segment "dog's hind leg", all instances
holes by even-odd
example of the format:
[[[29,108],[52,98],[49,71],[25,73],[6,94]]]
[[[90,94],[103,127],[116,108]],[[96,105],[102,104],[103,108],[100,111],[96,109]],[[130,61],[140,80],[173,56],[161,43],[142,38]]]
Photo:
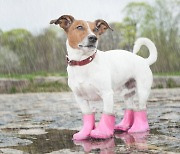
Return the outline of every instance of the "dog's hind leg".
[[[129,133],[140,132],[144,132],[148,130],[149,130],[149,126],[147,116],[147,111],[146,106],[147,100],[149,96],[151,88],[152,82],[152,74],[149,76],[140,76],[142,77],[137,80],[137,93],[139,101],[137,102],[139,102],[135,111],[134,112],[134,121],[132,126],[128,131]]]
[[[126,131],[132,126],[134,119],[134,111],[133,111],[135,107],[134,104],[134,98],[136,94],[135,88],[133,88],[130,93],[128,90],[128,94],[127,92],[124,96],[125,109],[124,114],[122,121],[119,124],[115,125],[115,130],[118,131]]]

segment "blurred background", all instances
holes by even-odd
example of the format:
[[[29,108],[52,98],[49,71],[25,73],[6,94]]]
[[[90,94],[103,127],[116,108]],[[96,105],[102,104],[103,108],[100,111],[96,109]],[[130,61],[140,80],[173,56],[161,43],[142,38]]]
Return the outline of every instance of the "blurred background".
[[[107,21],[115,31],[107,31],[100,39],[98,48],[101,50],[120,49],[131,51],[136,38],[141,37],[149,37],[155,44],[158,51],[158,59],[156,63],[151,66],[153,72],[158,74],[161,73],[172,73],[179,74],[180,70],[180,0],[148,0],[144,1],[134,0],[123,0],[119,1],[115,0],[107,1],[109,0],[75,0],[37,0],[0,0],[0,76],[5,77],[16,75],[31,74],[40,74],[55,73],[66,74],[66,63],[65,59],[66,49],[65,44],[66,36],[62,29],[54,25],[49,26],[49,21],[58,17],[64,14],[70,14],[78,19],[93,21],[97,19],[103,19]],[[145,57],[149,55],[145,48],[142,48],[141,55]]]

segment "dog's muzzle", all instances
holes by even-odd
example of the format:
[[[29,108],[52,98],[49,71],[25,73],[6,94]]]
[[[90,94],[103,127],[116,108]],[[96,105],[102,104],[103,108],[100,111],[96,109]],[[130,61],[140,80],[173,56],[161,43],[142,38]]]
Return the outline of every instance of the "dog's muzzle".
[[[90,35],[88,36],[78,45],[80,49],[83,49],[90,50],[90,51],[95,49],[97,46],[98,41],[96,40],[98,40],[96,36],[94,35]]]
[[[97,39],[98,38],[94,35],[90,35],[89,37],[88,35],[88,41],[91,43],[96,43]]]

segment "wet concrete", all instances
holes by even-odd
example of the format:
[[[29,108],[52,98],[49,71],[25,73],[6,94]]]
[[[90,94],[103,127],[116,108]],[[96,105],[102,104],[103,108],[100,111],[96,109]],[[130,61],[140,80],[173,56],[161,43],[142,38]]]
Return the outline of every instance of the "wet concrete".
[[[92,140],[92,139],[76,142],[72,140],[72,136],[81,126],[81,113],[73,97],[72,93],[49,93],[27,94],[4,95],[0,95],[0,153],[15,154],[25,153],[36,154],[51,153],[49,154],[68,153],[110,153],[108,154],[120,153],[180,153],[180,89],[157,89],[152,91],[151,95],[148,101],[148,115],[150,127],[151,128],[150,132],[143,133],[129,134],[121,132],[116,132],[113,138],[105,140]],[[116,121],[119,122],[123,115],[124,104],[116,96],[115,101],[117,102],[115,105]],[[97,107],[96,119],[98,120],[102,111],[102,103],[97,102],[92,105],[92,107]]]

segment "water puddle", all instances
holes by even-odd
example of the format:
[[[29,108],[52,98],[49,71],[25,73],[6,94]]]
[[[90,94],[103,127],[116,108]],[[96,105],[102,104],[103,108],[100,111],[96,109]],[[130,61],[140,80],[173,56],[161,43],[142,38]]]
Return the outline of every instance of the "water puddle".
[[[11,152],[18,153],[18,151],[25,153],[36,154],[42,154],[47,153],[51,154],[66,153],[95,153],[115,154],[116,153],[132,153],[130,152],[139,153],[161,153],[169,151],[176,152],[180,151],[178,147],[179,140],[175,138],[167,136],[160,132],[156,129],[152,129],[150,132],[130,134],[121,132],[116,132],[113,138],[108,139],[104,140],[96,140],[92,139],[79,141],[73,141],[72,136],[76,131],[64,129],[65,130],[48,129],[50,130],[45,130],[46,134],[36,135],[29,135],[25,134],[23,135],[19,135],[19,140],[23,140],[28,141],[27,144],[22,144],[20,143],[14,146],[9,146],[2,148],[0,152],[7,151],[7,149],[11,149]]]

